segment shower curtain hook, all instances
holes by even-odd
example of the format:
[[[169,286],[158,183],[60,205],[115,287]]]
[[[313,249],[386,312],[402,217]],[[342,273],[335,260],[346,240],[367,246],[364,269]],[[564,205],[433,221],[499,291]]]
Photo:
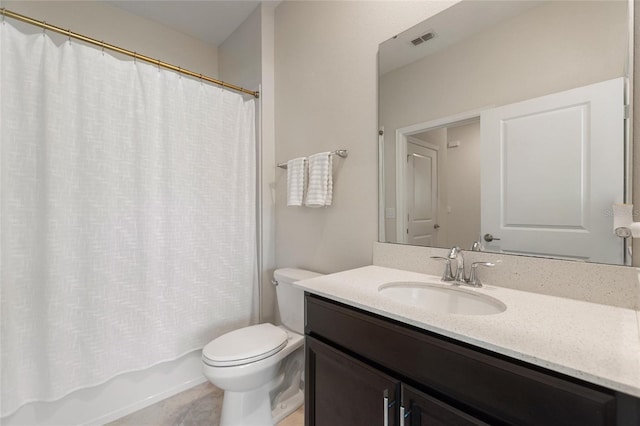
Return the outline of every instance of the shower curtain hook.
[[[70,27],[67,31],[69,45],[71,42],[71,34]]]
[[[201,86],[203,83],[203,76],[204,75],[200,74],[200,80]]]
[[[104,57],[105,47],[104,40],[102,40],[101,43],[102,50],[102,54]]]
[[[137,52],[134,51],[133,57],[134,61],[134,64],[138,63],[137,62]]]
[[[183,78],[182,77],[182,73],[181,68],[182,67],[178,66],[179,79]]]
[[[42,22],[43,28],[42,34],[44,38],[45,35],[46,27],[46,21],[43,20]]]
[[[0,9],[2,16],[2,21],[1,21],[3,25],[5,22],[5,14],[6,8],[2,8]]]

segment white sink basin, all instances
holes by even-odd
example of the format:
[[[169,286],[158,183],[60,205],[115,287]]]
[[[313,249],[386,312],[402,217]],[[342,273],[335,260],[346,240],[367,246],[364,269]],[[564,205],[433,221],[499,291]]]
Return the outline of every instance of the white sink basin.
[[[451,314],[474,315],[488,315],[500,313],[506,311],[506,305],[497,299],[492,297],[455,287],[419,282],[394,282],[381,285],[378,289],[381,295],[402,303],[421,308],[430,312]]]

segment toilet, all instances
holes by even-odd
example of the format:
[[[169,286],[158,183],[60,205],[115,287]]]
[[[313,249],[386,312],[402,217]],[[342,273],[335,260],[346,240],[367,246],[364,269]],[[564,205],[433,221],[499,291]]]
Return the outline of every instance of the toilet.
[[[262,426],[273,425],[301,406],[304,401],[304,306],[303,291],[292,286],[294,282],[322,275],[301,269],[284,268],[274,271],[274,282],[276,286],[277,300],[282,325],[278,326],[268,323],[250,326],[229,332],[213,340],[204,347],[202,357],[204,374],[211,383],[224,391],[220,426]]]

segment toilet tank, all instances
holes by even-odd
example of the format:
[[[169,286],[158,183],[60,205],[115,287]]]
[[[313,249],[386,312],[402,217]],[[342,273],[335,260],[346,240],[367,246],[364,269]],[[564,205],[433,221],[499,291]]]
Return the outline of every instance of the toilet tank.
[[[274,270],[274,280],[277,284],[276,288],[277,298],[277,303],[281,321],[285,327],[300,334],[304,334],[304,291],[298,288],[292,287],[294,282],[323,275],[321,274],[301,269],[287,268]]]

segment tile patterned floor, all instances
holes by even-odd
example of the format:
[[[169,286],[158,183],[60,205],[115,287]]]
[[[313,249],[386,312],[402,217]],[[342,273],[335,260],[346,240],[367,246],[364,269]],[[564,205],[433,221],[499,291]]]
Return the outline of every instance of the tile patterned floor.
[[[223,391],[207,382],[195,387],[110,423],[105,426],[219,426],[220,415],[223,396]],[[302,407],[280,422],[277,426],[304,426],[304,408]]]

